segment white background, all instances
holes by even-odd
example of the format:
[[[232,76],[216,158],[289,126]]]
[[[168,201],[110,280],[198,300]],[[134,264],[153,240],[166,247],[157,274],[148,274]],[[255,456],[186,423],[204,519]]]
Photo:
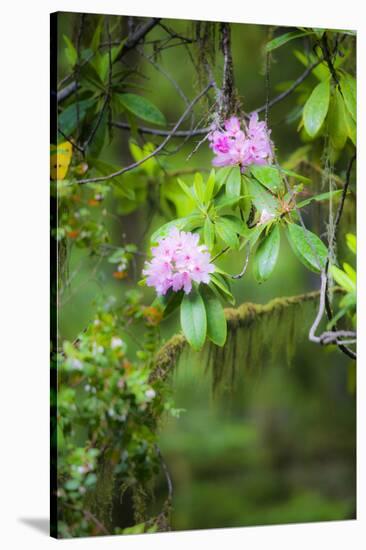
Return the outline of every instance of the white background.
[[[365,139],[365,68],[366,46],[365,17],[362,11],[363,2],[355,0],[337,3],[331,0],[210,2],[206,0],[162,1],[79,0],[39,2],[10,0],[2,3],[0,41],[0,111],[0,251],[0,407],[0,547],[6,549],[42,549],[61,545],[66,548],[91,548],[164,549],[208,546],[234,548],[326,549],[365,548],[366,501],[365,480],[365,367],[365,279],[366,202]],[[49,12],[57,10],[234,21],[254,23],[358,29],[358,216],[359,344],[358,375],[358,521],[256,528],[234,529],[63,541],[51,540],[46,534],[49,505],[49,461],[48,457],[49,401],[48,318],[49,288],[48,185],[49,153]]]

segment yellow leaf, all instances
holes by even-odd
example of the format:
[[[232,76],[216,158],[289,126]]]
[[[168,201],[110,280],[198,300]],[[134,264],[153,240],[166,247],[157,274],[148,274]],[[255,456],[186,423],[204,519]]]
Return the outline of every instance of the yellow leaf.
[[[51,145],[50,152],[50,172],[52,180],[63,180],[66,175],[71,161],[72,155],[72,144],[66,141],[57,145]]]

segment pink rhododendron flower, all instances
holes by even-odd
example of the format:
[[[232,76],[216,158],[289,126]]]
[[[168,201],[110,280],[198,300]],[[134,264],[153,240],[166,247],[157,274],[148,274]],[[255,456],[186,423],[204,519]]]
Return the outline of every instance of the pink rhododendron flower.
[[[158,245],[152,248],[152,260],[146,263],[143,272],[147,277],[146,281],[147,285],[155,288],[158,295],[165,295],[170,288],[176,292],[182,289],[187,294],[192,290],[192,282],[209,284],[210,280],[210,274],[215,270],[214,266],[211,262],[211,257],[206,246],[198,244],[200,235],[189,232],[180,231],[176,228],[172,228],[167,237],[158,240]]]
[[[260,165],[267,164],[271,164],[273,156],[273,144],[270,138],[270,130],[268,130],[265,121],[258,121],[258,112],[251,113],[248,125],[242,129],[239,119],[234,116],[225,121],[223,130],[213,129],[208,138],[210,142],[210,146],[216,156],[213,160],[213,165],[217,166],[240,165],[243,172],[248,165],[255,164]]]

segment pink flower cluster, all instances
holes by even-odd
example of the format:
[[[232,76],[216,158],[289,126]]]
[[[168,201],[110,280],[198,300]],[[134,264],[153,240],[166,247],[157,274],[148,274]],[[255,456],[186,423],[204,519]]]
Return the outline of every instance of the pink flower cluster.
[[[243,171],[248,165],[255,164],[260,165],[271,164],[273,155],[273,144],[270,138],[270,130],[268,130],[265,121],[258,121],[258,113],[254,111],[251,115],[247,126],[243,120],[244,129],[241,128],[241,124],[238,118],[234,116],[225,121],[223,130],[214,129],[209,135],[210,146],[216,156],[213,160],[213,165],[221,167],[231,165],[240,165]]]
[[[199,235],[188,232],[180,231],[176,228],[172,228],[167,237],[158,240],[158,245],[152,249],[152,260],[146,263],[143,272],[147,277],[146,281],[147,285],[155,288],[158,295],[165,295],[170,288],[176,292],[182,289],[187,294],[192,290],[192,282],[209,284],[210,280],[210,275],[214,270],[214,266],[211,262],[211,258],[206,246],[198,244],[199,239]]]

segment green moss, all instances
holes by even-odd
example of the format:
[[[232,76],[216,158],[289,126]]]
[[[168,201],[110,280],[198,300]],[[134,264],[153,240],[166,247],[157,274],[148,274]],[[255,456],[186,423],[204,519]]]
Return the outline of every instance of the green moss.
[[[93,514],[107,530],[110,530],[112,526],[112,514],[113,496],[115,481],[114,472],[114,468],[108,457],[104,457],[99,462],[97,474],[97,481],[94,490],[89,493],[86,497],[86,505]]]
[[[318,291],[291,297],[276,298],[264,305],[246,302],[237,308],[228,308],[224,310],[228,324],[228,335],[226,344],[221,348],[208,342],[200,353],[202,357],[202,364],[206,365],[206,371],[211,371],[214,390],[223,382],[225,386],[233,387],[238,375],[244,370],[248,372],[260,370],[270,360],[283,360],[284,364],[290,365],[294,354],[297,342],[304,337],[308,329],[307,320],[314,314],[317,305],[319,293]],[[151,379],[165,379],[177,365],[183,349],[188,353],[196,353],[189,349],[183,334],[176,334],[161,349],[157,355]]]

